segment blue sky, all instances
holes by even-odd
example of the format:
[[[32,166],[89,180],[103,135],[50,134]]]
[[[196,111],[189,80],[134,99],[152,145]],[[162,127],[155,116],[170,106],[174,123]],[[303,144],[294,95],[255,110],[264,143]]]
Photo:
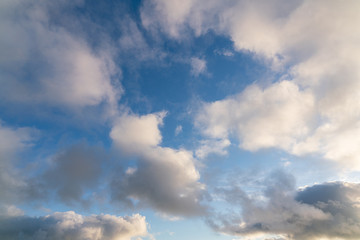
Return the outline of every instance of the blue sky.
[[[358,1],[309,1],[305,0],[237,1],[174,0],[100,1],[56,1],[6,0],[0,3],[0,236],[4,239],[176,240],[181,239],[240,240],[340,240],[360,238],[359,178],[360,170],[360,32],[358,28],[360,5]]]

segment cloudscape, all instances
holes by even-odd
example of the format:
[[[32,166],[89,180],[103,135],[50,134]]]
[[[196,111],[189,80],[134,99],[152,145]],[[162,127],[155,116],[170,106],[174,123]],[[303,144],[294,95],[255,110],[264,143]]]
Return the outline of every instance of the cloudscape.
[[[0,7],[0,240],[46,240],[50,239],[97,240],[334,240],[360,239],[360,1],[320,0],[135,0],[114,1],[66,0],[3,0]]]

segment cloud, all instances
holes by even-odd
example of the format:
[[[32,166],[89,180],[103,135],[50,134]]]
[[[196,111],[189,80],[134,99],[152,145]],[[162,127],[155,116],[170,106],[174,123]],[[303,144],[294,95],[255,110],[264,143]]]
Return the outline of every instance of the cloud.
[[[360,211],[358,201],[360,194],[360,185],[356,183],[350,183],[340,182],[319,184],[295,190],[294,179],[292,176],[280,171],[277,171],[265,179],[265,187],[263,195],[253,194],[248,193],[237,186],[217,190],[224,195],[226,201],[231,204],[233,209],[240,206],[242,210],[238,213],[234,212],[227,214],[221,214],[213,216],[209,221],[210,226],[217,231],[228,234],[246,237],[250,239],[273,239],[268,236],[272,235],[281,239],[295,240],[320,239],[357,239],[360,235],[359,227],[360,223]]]
[[[124,151],[133,152],[140,151],[144,148],[156,146],[161,143],[162,137],[158,125],[162,125],[162,120],[166,114],[165,112],[160,112],[160,113],[144,115],[143,116],[129,115],[125,115],[120,117],[116,120],[112,129],[111,128],[110,136],[120,148]]]
[[[161,50],[160,47],[153,43],[150,45],[140,27],[136,23],[136,22],[129,17],[126,17],[125,20],[121,21],[121,35],[118,41],[121,54],[124,61],[124,64],[128,64],[129,62],[132,67],[139,62],[151,60],[152,61],[161,61],[167,54]]]
[[[265,89],[261,89],[258,85],[253,85],[247,88],[239,95],[211,103],[204,104],[203,108],[197,116],[195,123],[202,130],[204,134],[212,138],[228,139],[229,137],[234,136],[241,140],[240,146],[245,149],[253,151],[263,148],[274,147],[282,148],[286,150],[290,150],[297,140],[303,138],[309,131],[311,127],[307,125],[312,119],[314,100],[312,94],[300,90],[297,85],[289,81],[282,81],[271,86]]]
[[[194,57],[192,58],[191,59],[191,73],[196,77],[206,72],[206,61],[204,59],[196,58],[198,57]]]
[[[16,166],[22,153],[28,148],[32,145],[36,138],[37,132],[35,129],[29,128],[12,128],[5,125],[0,121],[0,202],[8,203],[12,203],[17,200],[21,199],[28,184],[25,180],[25,177],[21,173]]]
[[[159,28],[165,29],[165,33],[172,37],[181,38],[181,34],[183,29],[183,24],[192,8],[194,4],[194,0],[176,1],[171,1],[173,2],[158,0],[153,1],[144,2],[144,6],[141,12],[141,17],[142,23],[145,28],[150,29],[156,30]]]
[[[201,0],[175,1],[153,0],[144,4],[141,10],[143,26],[151,31],[163,32],[169,37],[180,40],[188,36],[204,34],[210,30],[220,35],[230,37],[236,50],[259,59],[280,76],[277,82],[270,84],[257,83],[237,95],[205,105],[198,115],[196,125],[201,126],[205,136],[228,137],[232,135],[242,148],[254,151],[264,148],[275,147],[299,156],[313,154],[332,161],[340,162],[344,169],[360,169],[357,159],[360,155],[358,146],[360,142],[359,133],[360,120],[359,94],[360,83],[358,79],[360,72],[359,60],[360,48],[359,40],[360,32],[353,23],[360,21],[358,12],[360,5],[358,1],[290,1],[275,0],[264,3],[255,1],[205,1]],[[271,109],[267,110],[268,104],[268,100]],[[219,120],[225,116],[224,121]]]
[[[6,205],[2,204],[4,205],[0,205],[0,216],[4,216],[13,217],[22,216],[24,215],[24,211],[18,208],[14,205]]]
[[[122,217],[111,215],[99,215],[83,216],[72,211],[67,212],[57,212],[47,216],[41,217],[36,217],[20,216],[16,217],[4,216],[0,216],[0,234],[4,240],[9,239],[39,239],[75,239],[81,239],[98,240],[102,239],[107,240],[113,240],[117,239],[122,240],[129,240],[135,237],[147,236],[147,224],[145,219],[146,218],[138,214],[132,216]]]
[[[85,40],[68,32],[64,27],[55,25],[50,21],[46,4],[18,1],[11,4],[3,3],[6,14],[1,14],[0,32],[5,36],[1,38],[0,47],[2,53],[0,58],[1,78],[0,82],[2,86],[0,93],[2,101],[23,104],[37,104],[73,108],[91,106],[96,106],[105,102],[113,112],[122,90],[118,82],[114,81],[114,77],[119,71],[115,66],[111,54],[105,51],[94,51]]]
[[[126,203],[130,206],[146,207],[151,206],[163,214],[167,215],[184,216],[193,216],[205,214],[206,208],[201,203],[205,190],[205,186],[199,182],[200,175],[195,166],[195,160],[191,152],[183,149],[176,149],[159,146],[161,139],[161,134],[158,126],[162,124],[162,120],[165,115],[162,111],[161,113],[150,114],[141,116],[131,115],[125,115],[119,118],[115,123],[110,135],[114,142],[114,145],[121,150],[136,157],[137,161],[136,167],[128,168],[126,172],[119,175],[114,178],[112,184],[112,191],[113,199]]]
[[[181,125],[178,125],[175,130],[175,136],[178,136],[183,130]]]
[[[203,159],[207,157],[207,156],[211,154],[215,154],[223,156],[227,154],[226,148],[230,146],[230,141],[227,139],[216,139],[212,140],[204,140],[200,141],[200,146],[195,152],[196,156],[201,159]]]
[[[314,236],[322,236],[330,238],[356,239],[360,237],[360,206],[358,200],[360,196],[360,184],[356,183],[338,182],[333,182],[329,183],[324,183],[306,187],[297,193],[296,200],[299,202],[313,206],[320,209],[326,213],[331,214],[332,218],[326,221],[315,222],[314,225],[308,227],[305,232],[298,236],[298,238],[306,238],[310,239]]]
[[[85,206],[89,204],[89,199],[84,198],[85,191],[96,191],[97,189],[99,180],[103,173],[103,167],[105,163],[108,163],[106,153],[99,147],[89,146],[84,143],[75,145],[70,148],[55,155],[52,160],[50,166],[39,180],[40,180],[44,191],[55,191],[60,200],[68,204],[81,203]]]

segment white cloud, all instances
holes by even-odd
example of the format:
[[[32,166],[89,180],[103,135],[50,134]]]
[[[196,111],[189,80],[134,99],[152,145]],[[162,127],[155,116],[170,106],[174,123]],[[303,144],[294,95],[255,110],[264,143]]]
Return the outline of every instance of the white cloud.
[[[162,125],[162,121],[166,114],[165,112],[160,112],[155,114],[150,114],[142,116],[128,115],[124,115],[120,117],[116,120],[112,129],[110,133],[110,137],[114,140],[115,144],[120,147],[123,151],[127,152],[140,151],[144,148],[156,146],[161,143],[162,137],[158,125]]]
[[[205,186],[199,182],[200,175],[195,166],[195,161],[192,152],[182,149],[176,149],[159,146],[161,139],[161,134],[158,128],[161,125],[165,112],[155,114],[150,114],[142,116],[130,115],[125,115],[118,118],[110,134],[115,146],[121,150],[138,158],[138,164],[135,170],[129,170],[122,176],[118,176],[114,179],[112,184],[113,198],[129,204],[132,206],[139,200],[139,206],[149,206],[153,207],[162,213],[168,215],[183,216],[181,215],[190,216],[205,214],[205,207],[200,204]]]
[[[225,49],[218,49],[214,51],[215,54],[222,55],[227,57],[231,57],[234,56],[235,53],[231,50]]]
[[[51,25],[45,4],[27,3],[20,1],[4,7],[13,9],[6,14],[1,14],[0,32],[3,36],[0,41],[0,48],[2,53],[0,57],[0,69],[7,69],[1,73],[1,86],[0,95],[2,99],[13,103],[30,104],[39,104],[75,107],[95,106],[104,102],[110,106],[110,111],[114,111],[115,106],[122,90],[118,82],[112,82],[113,75],[120,73],[112,60],[111,54],[105,51],[95,53],[84,40],[71,34],[62,27]]]
[[[310,154],[319,154],[327,159],[337,161],[360,170],[360,165],[356,161],[360,155],[357,147],[360,143],[359,135],[360,113],[359,77],[360,73],[360,31],[354,23],[360,22],[360,1],[288,1],[276,0],[264,2],[247,1],[212,1],[192,0],[179,9],[160,0],[144,5],[142,11],[144,16],[150,15],[150,9],[163,18],[157,18],[145,27],[150,29],[159,28],[175,38],[180,39],[191,29],[197,34],[205,33],[210,29],[217,33],[231,38],[237,50],[247,52],[263,57],[272,69],[283,74],[279,81],[256,92],[257,86],[248,88],[237,96],[218,101],[208,105],[200,115],[207,111],[209,119],[202,122],[209,127],[204,129],[204,134],[227,138],[230,132],[236,134],[243,148],[253,150],[268,147],[277,147],[297,155]],[[288,95],[276,95],[281,85],[293,86]],[[255,95],[252,100],[245,98],[253,91]],[[235,100],[244,97],[245,102]],[[256,111],[251,111],[254,103]],[[220,122],[220,116],[226,118]]]
[[[194,57],[192,58],[191,59],[191,73],[196,77],[206,72],[206,61],[204,59],[196,58],[198,57]]]
[[[296,143],[297,139],[305,136],[310,131],[308,124],[312,117],[314,102],[312,95],[307,92],[302,91],[293,83],[289,81],[283,81],[272,85],[270,88],[262,89],[256,85],[252,85],[238,95],[227,99],[204,105],[202,112],[197,116],[196,123],[198,127],[202,129],[205,134],[213,138],[219,138],[226,139],[234,135],[241,140],[240,146],[245,149],[253,151],[263,148],[272,147],[279,147],[286,150],[291,150],[292,146]]]
[[[175,136],[179,135],[183,130],[181,125],[178,125],[175,130]]]
[[[181,37],[181,30],[183,27],[183,23],[186,19],[190,11],[194,4],[194,0],[175,1],[171,1],[155,0],[155,1],[144,2],[145,7],[141,13],[142,24],[147,28],[156,28],[158,23],[163,29],[164,27],[166,31],[171,37],[175,37],[177,38]]]
[[[200,141],[200,146],[196,151],[195,153],[198,158],[203,159],[207,157],[208,155],[213,154],[221,155],[223,156],[227,154],[226,148],[230,146],[231,142],[227,139],[212,139],[210,140],[204,140]]]
[[[25,239],[71,239],[78,240],[83,239],[94,240],[98,240],[102,239],[107,240],[130,240],[135,237],[147,236],[147,223],[144,217],[138,214],[134,214],[133,216],[121,217],[110,215],[99,215],[83,216],[72,211],[66,212],[57,212],[47,216],[37,218],[24,216],[22,217],[0,216],[0,220],[1,224],[0,229],[1,236],[5,239],[13,239],[21,236]]]

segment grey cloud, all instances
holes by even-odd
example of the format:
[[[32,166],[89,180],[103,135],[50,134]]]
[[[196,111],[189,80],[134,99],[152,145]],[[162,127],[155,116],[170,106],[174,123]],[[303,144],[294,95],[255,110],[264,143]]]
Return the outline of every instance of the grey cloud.
[[[281,171],[277,171],[266,179],[263,183],[266,187],[261,195],[249,193],[237,186],[230,188],[224,188],[217,190],[234,209],[240,207],[240,212],[234,211],[231,213],[221,213],[215,214],[208,219],[209,225],[216,231],[232,235],[253,237],[260,234],[264,235],[264,239],[269,235],[277,235],[282,239],[304,240],[323,239],[358,239],[360,236],[360,209],[358,200],[360,196],[360,184],[340,182],[332,183],[325,183],[307,187],[300,190],[295,190],[295,181],[292,176]]]
[[[27,240],[45,240],[50,239],[55,240],[66,239],[81,240],[85,239],[90,240],[116,240],[129,240],[133,237],[147,236],[147,224],[145,219],[146,218],[138,214],[132,216],[122,217],[111,215],[99,215],[83,216],[72,211],[67,212],[57,212],[47,216],[39,217],[19,216],[15,217],[5,216],[0,216],[0,231],[1,239],[8,240],[18,239]]]
[[[80,143],[82,144],[75,145],[68,149],[56,155],[53,159],[50,168],[46,171],[41,179],[40,179],[42,187],[46,189],[46,191],[55,191],[61,200],[69,204],[77,202],[82,202],[83,204],[87,204],[87,200],[83,196],[86,190],[92,191],[96,191],[98,186],[98,182],[103,172],[103,165],[107,162],[108,157],[103,149],[99,147],[86,145],[85,143]]]
[[[175,149],[160,146],[162,136],[159,127],[162,123],[166,113],[161,112],[142,116],[130,115],[124,115],[118,118],[110,132],[110,136],[114,142],[115,147],[123,153],[137,160],[135,166],[128,168],[122,175],[114,175],[111,188],[113,200],[121,202],[133,207],[153,207],[164,215],[181,216],[196,216],[205,214],[207,208],[201,203],[206,194],[205,185],[199,181],[200,175],[196,167],[196,161],[193,156],[193,153],[184,149]]]
[[[30,163],[20,166],[22,157],[28,158],[26,150],[31,147],[39,133],[36,129],[26,128],[13,128],[6,126],[0,124],[0,203],[9,204],[20,203],[28,201],[33,203],[38,200],[50,199],[54,192],[57,198],[68,204],[80,202],[87,207],[89,202],[84,196],[86,191],[98,191],[98,182],[103,173],[103,164],[107,162],[108,156],[103,148],[96,146],[90,146],[85,143],[77,144],[54,155],[51,160],[49,165],[40,166],[37,164]]]
[[[161,152],[155,156],[144,156],[139,159],[136,168],[130,168],[120,176],[117,175],[112,182],[112,191],[113,199],[125,203],[132,207],[153,207],[165,215],[178,216],[197,216],[206,214],[206,208],[202,203],[205,193],[204,185],[196,181],[196,173],[182,165],[181,161],[185,161],[181,158],[187,153],[170,149],[160,149],[155,150]]]
[[[38,133],[36,129],[28,128],[12,128],[3,124],[0,119],[0,202],[7,203],[12,203],[21,199],[26,195],[26,190],[29,185],[22,173],[16,166],[19,162],[22,154],[31,146],[36,139],[36,136]]]
[[[298,192],[295,199],[299,202],[310,205],[322,210],[322,211],[331,215],[331,218],[325,221],[317,221],[312,225],[308,226],[303,233],[298,236],[299,239],[304,238],[310,239],[317,236],[323,236],[344,239],[360,239],[360,207],[359,203],[360,191],[360,184],[356,183],[336,182],[331,183],[325,183],[307,187]]]

